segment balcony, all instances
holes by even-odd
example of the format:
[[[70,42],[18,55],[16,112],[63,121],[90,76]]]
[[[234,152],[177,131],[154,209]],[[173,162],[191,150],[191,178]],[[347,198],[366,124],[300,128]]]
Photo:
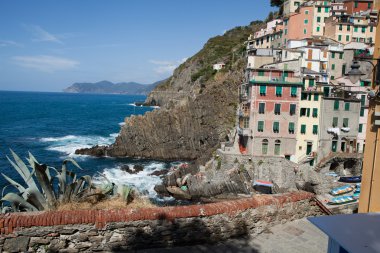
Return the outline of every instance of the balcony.
[[[237,130],[238,135],[245,136],[251,136],[251,130],[248,128],[240,128],[238,125]]]
[[[262,76],[255,76],[249,81],[252,83],[272,83],[277,84],[275,83],[282,84],[302,84],[302,80],[298,77],[280,77]]]

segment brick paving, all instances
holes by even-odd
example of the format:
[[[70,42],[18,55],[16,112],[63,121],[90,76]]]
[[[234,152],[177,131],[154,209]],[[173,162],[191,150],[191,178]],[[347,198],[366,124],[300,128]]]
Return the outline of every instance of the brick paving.
[[[275,226],[267,230],[261,234],[253,238],[246,238],[229,240],[215,245],[199,245],[161,249],[155,249],[139,250],[135,253],[172,253],[176,252],[185,253],[195,252],[210,253],[278,253],[323,253],[327,252],[328,237],[322,232],[305,219],[303,219]]]

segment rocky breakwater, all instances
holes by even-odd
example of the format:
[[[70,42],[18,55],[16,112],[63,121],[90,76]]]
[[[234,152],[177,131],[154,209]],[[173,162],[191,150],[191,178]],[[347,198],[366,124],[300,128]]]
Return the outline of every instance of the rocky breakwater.
[[[226,141],[229,131],[235,126],[236,110],[238,102],[238,88],[244,78],[242,69],[246,68],[244,54],[245,48],[243,43],[249,35],[259,29],[262,23],[255,22],[248,26],[235,28],[227,32],[222,36],[218,36],[209,40],[202,50],[182,64],[175,70],[173,76],[157,86],[147,99],[147,104],[157,104],[161,106],[160,110],[149,112],[142,116],[133,116],[124,120],[126,124],[122,127],[119,135],[116,139],[115,143],[107,147],[94,147],[90,149],[76,150],[77,154],[120,157],[139,157],[168,160],[196,160],[201,163],[207,162],[221,141]],[[212,69],[212,65],[219,61],[223,61],[227,64],[224,70],[217,72]]]

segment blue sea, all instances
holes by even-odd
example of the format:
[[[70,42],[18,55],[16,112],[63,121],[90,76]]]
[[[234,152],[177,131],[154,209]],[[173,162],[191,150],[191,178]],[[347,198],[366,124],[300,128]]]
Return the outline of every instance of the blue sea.
[[[169,168],[176,163],[172,163],[128,158],[123,159],[107,158],[97,158],[86,156],[79,156],[74,154],[75,149],[90,147],[94,145],[107,145],[113,143],[123,124],[125,117],[142,114],[155,109],[150,107],[137,107],[132,103],[145,100],[145,96],[114,95],[72,94],[64,93],[18,92],[0,91],[0,172],[19,180],[18,175],[7,160],[6,156],[11,157],[10,148],[22,158],[27,157],[29,151],[35,156],[40,163],[44,163],[59,169],[64,159],[70,157],[76,160],[83,169],[81,170],[71,167],[78,175],[93,175],[96,181],[103,177],[96,176],[101,173],[113,182],[127,184],[135,187],[142,193],[152,198],[157,197],[153,187],[161,182],[160,177],[148,175],[155,171]],[[144,165],[144,171],[133,176],[119,169],[121,165],[130,165],[139,164]],[[0,174],[0,191],[7,183]]]

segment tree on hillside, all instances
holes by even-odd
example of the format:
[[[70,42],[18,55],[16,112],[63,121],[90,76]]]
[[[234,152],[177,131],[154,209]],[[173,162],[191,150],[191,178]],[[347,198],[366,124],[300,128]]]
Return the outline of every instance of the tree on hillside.
[[[283,5],[284,1],[285,0],[270,0],[270,3],[273,8],[274,6],[277,7],[281,7]]]

